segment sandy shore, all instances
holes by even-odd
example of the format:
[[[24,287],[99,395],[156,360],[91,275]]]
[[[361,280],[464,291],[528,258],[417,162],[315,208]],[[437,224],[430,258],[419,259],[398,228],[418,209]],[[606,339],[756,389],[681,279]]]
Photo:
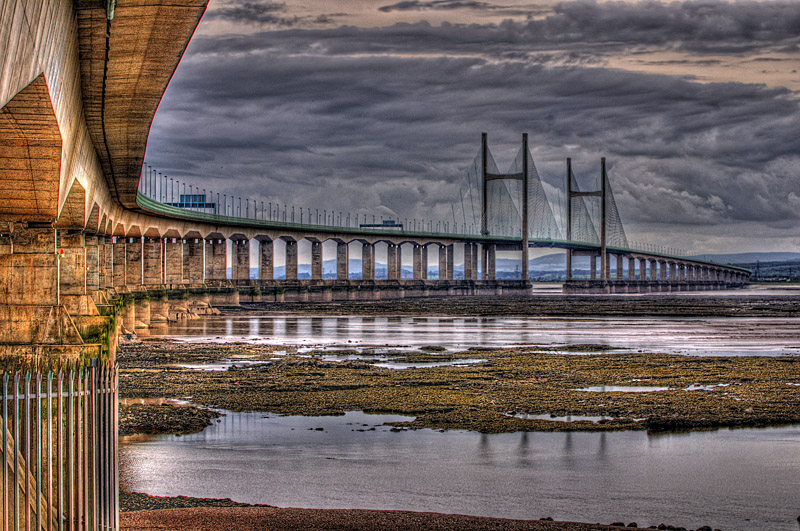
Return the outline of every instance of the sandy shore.
[[[121,514],[121,529],[128,531],[148,531],[169,529],[175,531],[212,531],[223,530],[274,531],[281,530],[294,531],[323,530],[354,531],[389,530],[484,531],[498,530],[511,531],[521,530],[538,531],[597,531],[621,528],[595,524],[567,522],[511,520],[454,515],[400,511],[283,509],[267,507],[215,507],[138,511]]]

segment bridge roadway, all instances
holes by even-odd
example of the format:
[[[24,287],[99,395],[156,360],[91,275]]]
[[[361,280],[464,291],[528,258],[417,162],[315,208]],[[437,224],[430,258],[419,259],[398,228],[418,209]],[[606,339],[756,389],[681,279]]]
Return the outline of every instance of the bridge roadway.
[[[0,5],[0,175],[0,356],[45,357],[114,356],[117,334],[123,323],[131,330],[148,326],[148,322],[210,311],[209,305],[235,302],[238,297],[341,297],[422,295],[443,290],[449,293],[496,293],[528,288],[523,284],[507,284],[494,279],[495,252],[521,248],[521,242],[506,238],[293,225],[232,218],[199,218],[197,213],[151,202],[137,192],[150,125],[162,95],[206,7],[206,0],[157,1],[151,0],[7,0]],[[610,279],[607,259],[595,281],[566,283],[566,291],[664,290],[736,287],[747,281],[746,270],[695,260],[609,248],[610,255],[639,265],[639,277],[649,280]],[[362,243],[364,281],[345,281],[348,243]],[[336,241],[339,281],[322,281],[322,242]],[[297,279],[297,242],[306,239],[312,244],[312,280],[305,283]],[[374,281],[374,245],[381,242],[388,244],[389,281]],[[588,252],[596,263],[597,245],[552,241],[533,241],[532,245],[569,249],[570,256]],[[274,241],[286,241],[287,281],[273,280]],[[442,280],[426,281],[427,255],[423,249],[436,245]],[[414,280],[400,281],[400,255],[408,245],[413,252]],[[465,281],[453,280],[455,245],[464,245]],[[252,286],[248,285],[251,242],[258,242],[259,278]],[[233,241],[233,280],[226,280],[227,240]]]

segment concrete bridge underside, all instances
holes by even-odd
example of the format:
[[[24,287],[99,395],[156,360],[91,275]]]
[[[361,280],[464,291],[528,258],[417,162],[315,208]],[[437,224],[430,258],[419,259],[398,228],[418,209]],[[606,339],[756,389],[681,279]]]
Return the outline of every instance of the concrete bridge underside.
[[[527,289],[527,283],[502,283],[495,278],[495,252],[515,246],[504,239],[435,234],[413,234],[282,226],[231,220],[224,222],[193,219],[191,215],[165,214],[147,206],[136,193],[150,125],[162,95],[206,7],[206,0],[116,0],[112,13],[96,0],[5,0],[0,6],[0,121],[0,356],[114,356],[117,328],[124,322],[131,330],[151,323],[209,311],[211,305],[232,303],[240,299],[295,297],[299,300],[422,295],[436,293],[499,293]],[[611,281],[606,268],[588,285],[568,282],[566,290],[657,289],[727,288],[747,282],[744,270],[679,259],[640,255],[620,251],[617,258],[648,263],[650,273]],[[322,280],[322,245],[329,240],[336,242],[337,280]],[[298,281],[298,243],[304,240],[311,244],[311,281]],[[350,245],[361,245],[362,281],[347,279]],[[387,279],[375,281],[375,245],[386,246]],[[274,280],[275,244],[283,241],[286,280]],[[457,283],[454,279],[455,246],[463,246],[464,280]],[[402,254],[411,252],[413,279],[401,279]],[[428,280],[429,247],[434,249],[439,272],[437,281]],[[250,253],[258,253],[259,279],[250,280]],[[131,316],[133,303],[121,309],[120,300],[137,301],[139,318]],[[226,271],[229,260],[234,274],[229,281]]]

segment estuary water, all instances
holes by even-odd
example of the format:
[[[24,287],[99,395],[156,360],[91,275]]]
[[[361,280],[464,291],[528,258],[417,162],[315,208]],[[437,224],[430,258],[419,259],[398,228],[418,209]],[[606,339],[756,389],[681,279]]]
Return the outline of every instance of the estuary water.
[[[211,316],[179,323],[152,334],[190,341],[242,341],[265,344],[336,348],[442,346],[451,351],[473,347],[504,347],[524,345],[564,346],[582,344],[593,344],[616,348],[621,352],[642,351],[702,356],[715,355],[800,355],[800,318],[607,318],[440,317],[286,316]]]
[[[122,449],[126,488],[156,495],[184,495],[200,497],[227,497],[243,502],[271,504],[284,507],[396,509],[531,519],[550,516],[556,519],[608,523],[621,520],[645,526],[665,523],[692,528],[707,525],[727,531],[772,530],[798,531],[795,519],[800,512],[800,426],[765,429],[728,430],[649,436],[643,432],[482,434],[462,431],[437,432],[430,429],[394,432],[383,423],[410,419],[394,415],[369,415],[354,411],[338,417],[275,416],[264,413],[227,413],[219,422],[200,433],[186,436],[161,436],[127,440]]]

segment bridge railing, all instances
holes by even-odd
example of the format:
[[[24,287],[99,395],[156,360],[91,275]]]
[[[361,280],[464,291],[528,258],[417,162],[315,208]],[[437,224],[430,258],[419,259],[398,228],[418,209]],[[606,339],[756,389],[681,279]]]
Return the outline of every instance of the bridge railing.
[[[94,364],[88,367],[72,367],[43,370],[34,367],[2,369],[2,402],[0,406],[2,477],[2,507],[0,511],[0,529],[60,529],[118,530],[118,512],[117,367],[109,365]]]

